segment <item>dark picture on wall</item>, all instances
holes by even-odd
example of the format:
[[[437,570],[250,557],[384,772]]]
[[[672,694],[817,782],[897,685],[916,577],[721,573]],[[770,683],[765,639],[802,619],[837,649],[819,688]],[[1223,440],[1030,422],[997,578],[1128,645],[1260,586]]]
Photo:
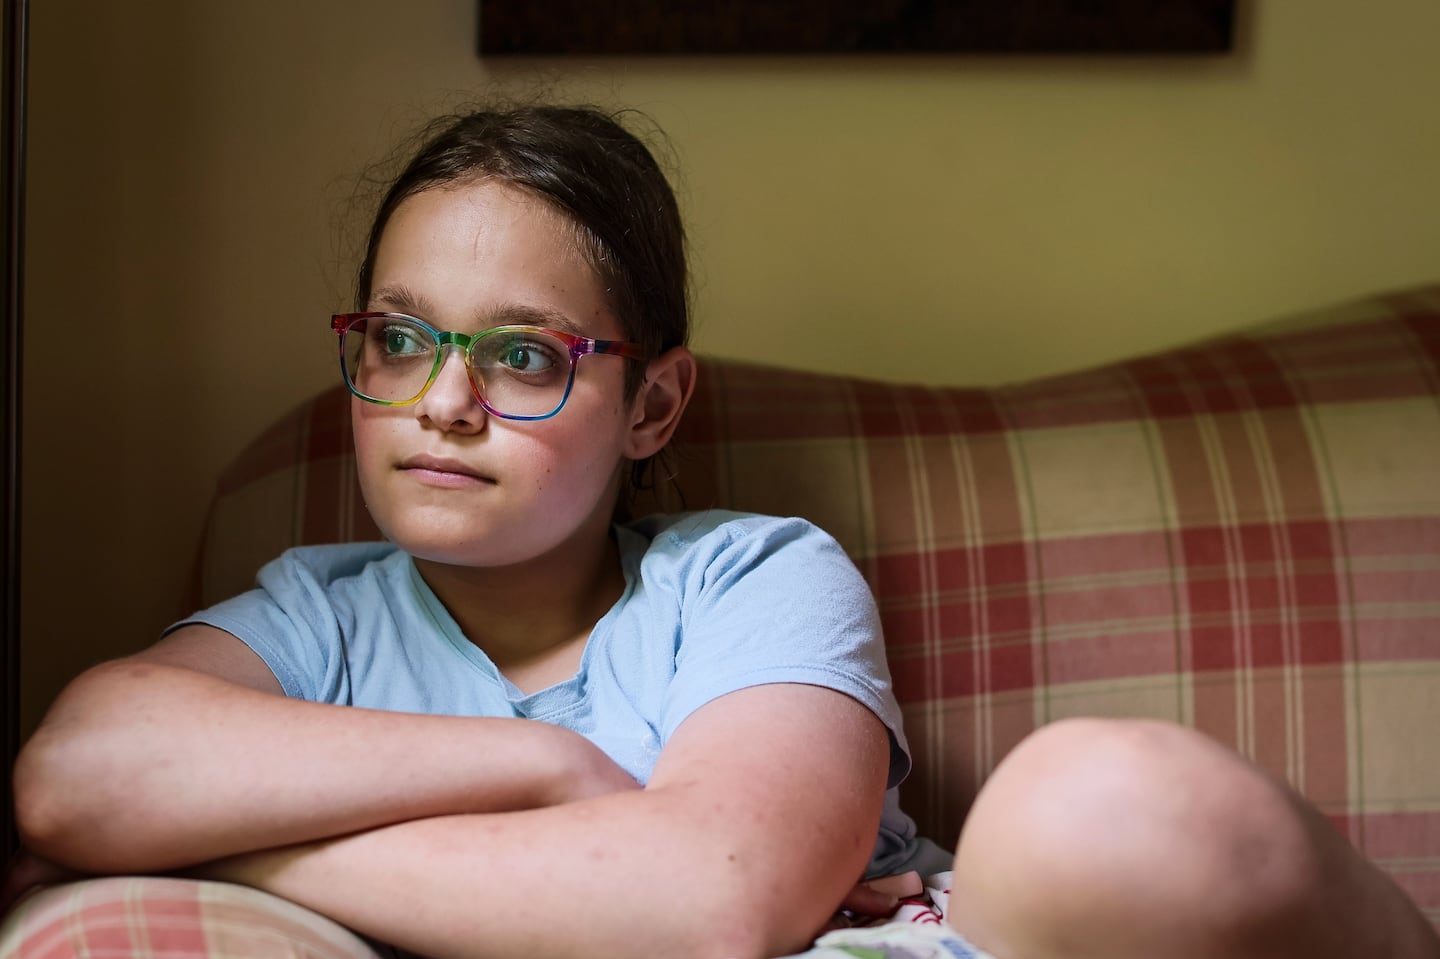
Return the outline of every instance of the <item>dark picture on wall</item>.
[[[479,0],[479,50],[481,55],[548,55],[943,53],[1216,53],[1231,49],[1236,0],[692,0],[612,0],[603,4],[588,0]]]

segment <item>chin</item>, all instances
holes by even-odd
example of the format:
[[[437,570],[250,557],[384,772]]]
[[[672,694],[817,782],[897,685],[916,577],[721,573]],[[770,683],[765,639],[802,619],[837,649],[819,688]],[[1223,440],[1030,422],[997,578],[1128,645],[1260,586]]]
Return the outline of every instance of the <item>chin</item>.
[[[449,566],[480,567],[507,565],[507,557],[496,555],[498,551],[491,545],[497,540],[487,537],[458,541],[445,537],[415,535],[402,532],[397,535],[387,535],[387,539],[416,559]],[[513,545],[509,545],[505,552],[514,552]]]
[[[519,564],[542,555],[546,548],[528,538],[521,539],[516,530],[476,529],[473,520],[468,524],[455,521],[444,523],[379,525],[387,539],[416,559],[449,566],[477,568],[495,568]]]

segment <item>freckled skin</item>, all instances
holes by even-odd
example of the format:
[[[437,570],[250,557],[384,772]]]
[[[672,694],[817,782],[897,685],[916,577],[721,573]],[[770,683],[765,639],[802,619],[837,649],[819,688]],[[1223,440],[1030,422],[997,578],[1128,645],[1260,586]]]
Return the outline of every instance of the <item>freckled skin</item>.
[[[471,395],[461,362],[452,355],[425,397],[413,406],[390,408],[353,400],[357,461],[367,504],[384,534],[423,561],[477,567],[494,567],[559,558],[578,537],[587,540],[609,523],[632,409],[622,402],[627,360],[597,355],[581,359],[566,407],[552,419],[521,423],[489,416]],[[370,309],[410,311],[440,329],[473,332],[495,324],[491,319],[513,305],[555,311],[571,319],[581,334],[615,340],[624,334],[595,275],[576,248],[569,225],[541,201],[505,184],[479,182],[423,191],[400,203],[385,230],[375,260]],[[396,468],[404,458],[422,452],[461,459],[495,481],[482,489],[439,491],[416,484]]]

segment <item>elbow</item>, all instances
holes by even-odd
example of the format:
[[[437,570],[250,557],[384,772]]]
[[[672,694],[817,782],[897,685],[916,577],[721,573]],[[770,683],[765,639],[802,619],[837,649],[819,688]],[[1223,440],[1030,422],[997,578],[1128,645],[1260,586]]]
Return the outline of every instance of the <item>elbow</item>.
[[[768,917],[747,909],[742,905],[727,906],[723,897],[717,897],[706,909],[689,912],[683,928],[674,931],[676,935],[665,937],[665,952],[701,959],[760,959],[803,952],[810,943],[810,938],[788,936],[774,928]]]
[[[814,888],[798,890],[787,882],[771,881],[730,865],[699,884],[704,891],[703,901],[688,900],[677,912],[686,915],[683,949],[674,954],[719,959],[755,959],[800,953],[809,948],[840,900],[830,905],[825,894]]]
[[[15,821],[22,844],[33,853],[68,867],[86,871],[107,871],[106,853],[117,837],[108,834],[126,829],[114,814],[118,805],[126,800],[120,795],[127,778],[113,767],[114,744],[105,736],[97,736],[85,724],[46,721],[22,748],[13,767],[12,784]]]
[[[65,771],[64,747],[42,731],[29,741],[21,751],[14,766],[12,781],[15,820],[21,842],[29,850],[47,859],[61,861],[65,859],[67,841],[79,831],[76,798],[82,792],[69,783]]]
[[[872,825],[841,832],[794,830],[796,842],[787,846],[783,839],[738,840],[722,828],[708,832],[710,842],[693,843],[696,834],[691,831],[683,882],[669,882],[651,903],[664,903],[650,915],[685,917],[681,927],[669,930],[682,945],[662,953],[719,959],[757,959],[801,953],[809,949],[863,873],[870,856],[881,813],[875,809]]]
[[[730,916],[725,926],[713,930],[713,938],[708,941],[717,959],[766,959],[770,957],[795,955],[808,951],[820,930],[820,922],[802,931],[785,927],[786,923],[776,922],[773,917],[757,917],[755,921],[747,920],[741,912]],[[698,943],[693,955],[702,955],[702,948]]]
[[[21,844],[32,853],[57,864],[80,872],[105,874],[136,868],[142,861],[134,859],[136,834],[124,815],[114,810],[113,779],[103,771],[82,766],[72,745],[45,742],[37,737],[21,751],[14,768],[13,787],[15,821]]]

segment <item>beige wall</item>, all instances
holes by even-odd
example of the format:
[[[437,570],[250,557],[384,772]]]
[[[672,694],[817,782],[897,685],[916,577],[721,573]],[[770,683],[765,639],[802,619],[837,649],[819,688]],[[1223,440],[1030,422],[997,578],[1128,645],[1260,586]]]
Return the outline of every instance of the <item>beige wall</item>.
[[[347,204],[362,169],[418,118],[465,95],[553,85],[563,97],[642,107],[671,135],[696,253],[700,348],[725,355],[933,382],[991,382],[1043,374],[1176,342],[1336,299],[1440,275],[1440,134],[1434,113],[1440,98],[1440,6],[1433,1],[1272,0],[1245,17],[1241,51],[1213,59],[957,58],[480,63],[474,52],[474,0],[149,0],[143,3],[52,0],[33,5],[24,530],[23,712],[30,725],[63,681],[89,662],[142,646],[176,613],[214,473],[271,417],[334,377],[325,316],[348,302]]]

